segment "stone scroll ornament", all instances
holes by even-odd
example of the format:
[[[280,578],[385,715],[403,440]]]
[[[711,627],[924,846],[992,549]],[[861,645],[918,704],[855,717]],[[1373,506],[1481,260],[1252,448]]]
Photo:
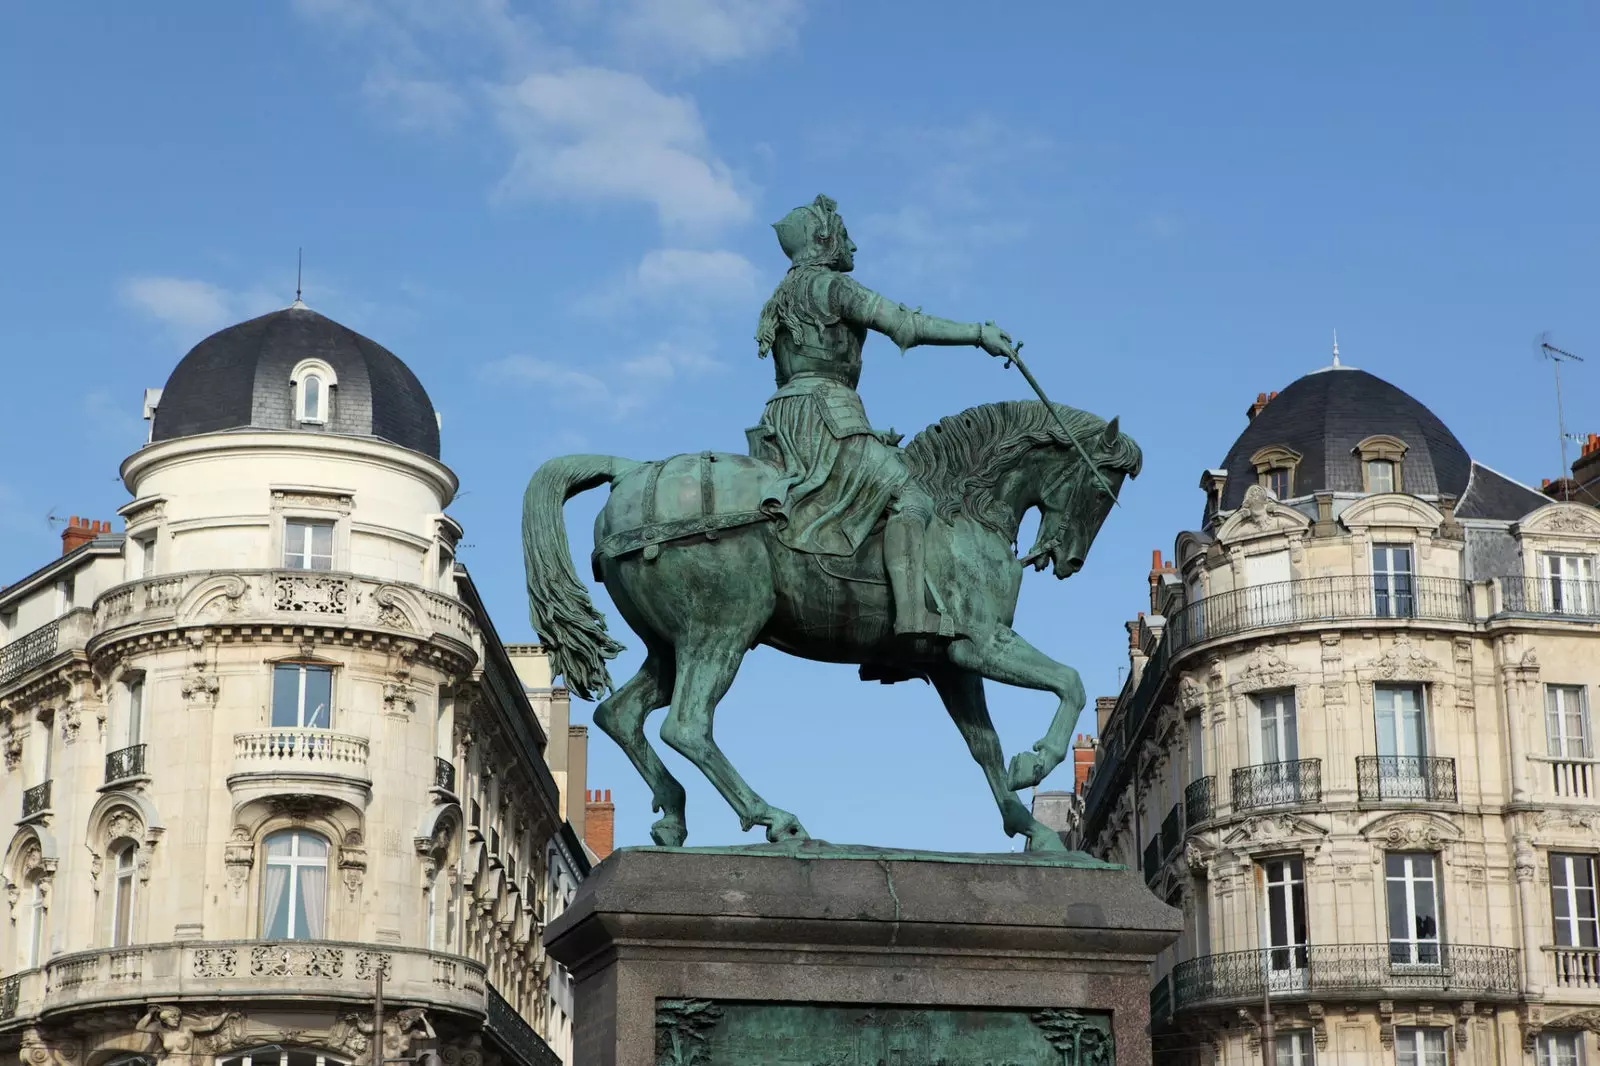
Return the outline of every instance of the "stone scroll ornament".
[[[1025,570],[1052,568],[1060,579],[1078,571],[1126,479],[1139,474],[1140,447],[1112,421],[1046,400],[1009,335],[995,326],[941,319],[890,301],[853,279],[855,247],[833,201],[821,195],[774,225],[791,267],[759,316],[757,353],[773,362],[777,387],[748,437],[748,455],[708,451],[649,462],[601,454],[561,456],[542,464],[525,489],[522,528],[530,614],[556,672],[579,698],[600,698],[594,723],[620,745],[652,790],[655,844],[680,847],[687,837],[684,791],[644,734],[650,713],[670,706],[660,736],[708,777],[748,829],[760,824],[773,844],[808,838],[796,815],[768,803],[746,782],[716,744],[712,717],[748,649],[762,643],[808,659],[857,665],[863,681],[931,681],[982,772],[1008,834],[1026,836],[1031,850],[1065,850],[1057,834],[1034,818],[1015,793],[1039,784],[1066,756],[1085,694],[1078,673],[1034,647],[1011,627]],[[857,390],[868,333],[886,335],[903,352],[922,345],[972,346],[1021,370],[1039,399],[986,404],[943,418],[901,447],[902,435],[872,428]],[[621,651],[572,566],[562,507],[571,497],[606,483],[611,492],[597,522],[591,567],[647,650],[640,672],[615,689],[605,663]],[[1059,701],[1046,732],[1032,747],[1007,760],[986,708],[985,679],[1052,693]],[[1038,539],[1020,559],[1015,541],[1025,514],[1039,512]]]

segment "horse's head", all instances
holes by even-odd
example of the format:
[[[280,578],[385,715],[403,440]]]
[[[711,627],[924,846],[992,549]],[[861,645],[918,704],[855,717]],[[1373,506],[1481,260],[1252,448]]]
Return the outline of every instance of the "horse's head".
[[[1059,445],[1049,448],[1050,462],[1040,471],[1043,480],[1038,501],[1041,517],[1035,544],[1023,559],[1039,570],[1050,564],[1059,580],[1079,571],[1127,476],[1137,476],[1141,461],[1137,445],[1120,433],[1116,417],[1088,440],[1080,440],[1095,466],[1073,445]]]

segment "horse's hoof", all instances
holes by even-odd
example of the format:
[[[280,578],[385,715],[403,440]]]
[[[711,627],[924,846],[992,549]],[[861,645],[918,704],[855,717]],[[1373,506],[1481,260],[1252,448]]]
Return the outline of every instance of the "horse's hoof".
[[[795,816],[785,813],[777,815],[767,828],[767,838],[770,843],[784,843],[804,841],[811,839],[808,834]]]
[[[1039,852],[1067,852],[1071,850],[1062,841],[1056,831],[1041,827],[1040,831],[1029,834],[1029,850]]]
[[[1046,775],[1042,760],[1036,751],[1027,751],[1018,754],[1011,760],[1008,769],[1008,787],[1012,792],[1035,786],[1041,782]]]
[[[656,846],[665,847],[682,847],[687,837],[686,827],[680,819],[665,817],[656,821],[651,828],[651,838]]]

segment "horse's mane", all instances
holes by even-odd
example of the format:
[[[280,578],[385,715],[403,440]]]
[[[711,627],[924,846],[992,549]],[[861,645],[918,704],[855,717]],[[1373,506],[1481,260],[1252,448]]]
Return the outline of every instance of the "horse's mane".
[[[977,406],[944,418],[915,436],[903,451],[912,477],[932,496],[938,516],[949,520],[964,515],[1002,536],[1013,518],[994,496],[1000,479],[1031,448],[1052,442],[1071,447],[1042,401],[1008,401]],[[1088,412],[1057,403],[1053,406],[1076,438],[1098,462],[1137,477],[1143,463],[1140,449],[1131,437],[1120,433],[1109,450],[1102,443],[1105,421]]]

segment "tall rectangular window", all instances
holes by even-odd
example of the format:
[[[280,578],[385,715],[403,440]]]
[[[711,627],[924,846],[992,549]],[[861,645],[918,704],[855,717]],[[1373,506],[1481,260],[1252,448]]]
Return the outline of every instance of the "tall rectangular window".
[[[1375,613],[1380,617],[1412,617],[1414,613],[1414,581],[1412,548],[1408,545],[1374,544],[1372,550],[1373,592]]]
[[[1540,1034],[1538,1041],[1538,1066],[1583,1066],[1582,1031],[1577,1032],[1548,1032]]]
[[[1277,1035],[1275,1042],[1274,1066],[1314,1066],[1314,1042],[1310,1031],[1293,1031]]]
[[[1292,470],[1286,467],[1274,467],[1262,472],[1261,477],[1261,485],[1278,500],[1285,500],[1290,498],[1292,481]]]
[[[137,845],[128,842],[116,853],[113,890],[111,947],[123,947],[132,943],[133,908],[136,883]]]
[[[263,880],[262,937],[266,939],[321,939],[324,934],[329,846],[324,838],[305,831],[290,830],[273,834],[265,839],[265,866]]]
[[[153,534],[139,541],[139,546],[141,570],[141,576],[152,576],[155,572],[155,563],[156,541],[155,535]]]
[[[1298,759],[1297,724],[1294,692],[1287,691],[1260,695],[1255,698],[1258,715],[1259,763],[1273,763],[1294,761]]]
[[[325,666],[294,663],[281,663],[274,666],[272,714],[272,728],[302,728],[325,729],[331,728],[331,705],[332,669]]]
[[[319,570],[331,570],[333,566],[333,522],[290,519],[285,522],[285,532],[283,566],[288,569]]]
[[[1385,856],[1391,965],[1436,965],[1440,963],[1441,923],[1435,857],[1425,853],[1389,853]]]
[[[1596,602],[1593,557],[1588,555],[1544,554],[1539,557],[1543,590],[1543,610],[1555,613],[1588,615],[1596,611]]]
[[[1396,1066],[1448,1066],[1449,1062],[1444,1029],[1396,1028],[1394,1045]]]
[[[1205,776],[1204,744],[1204,713],[1193,715],[1187,719],[1188,775],[1190,784]]]
[[[35,879],[32,884],[31,894],[28,905],[29,909],[27,930],[28,940],[27,964],[29,969],[37,967],[43,962],[47,912],[43,885],[39,879]]]
[[[1588,854],[1551,853],[1549,858],[1554,940],[1557,946],[1591,948],[1600,947],[1600,922],[1597,918],[1596,895],[1596,857]]]
[[[1389,460],[1376,459],[1367,461],[1365,465],[1367,485],[1367,492],[1372,493],[1387,493],[1395,491],[1395,470],[1394,463]]]
[[[128,687],[128,701],[127,726],[125,740],[128,747],[142,743],[144,707],[144,681],[140,679],[131,683]]]
[[[1546,713],[1548,748],[1548,755],[1564,758],[1588,758],[1591,752],[1586,701],[1586,690],[1584,686],[1557,685],[1546,685]]]
[[[1377,685],[1374,691],[1374,700],[1378,755],[1399,760],[1417,760],[1427,755],[1425,703],[1421,686],[1391,686]],[[1410,773],[1420,773],[1420,766],[1412,765]]]
[[[1274,988],[1293,987],[1297,976],[1305,973],[1308,961],[1308,928],[1303,863],[1301,858],[1283,858],[1263,861],[1258,868],[1265,910],[1262,916],[1264,938]]]

